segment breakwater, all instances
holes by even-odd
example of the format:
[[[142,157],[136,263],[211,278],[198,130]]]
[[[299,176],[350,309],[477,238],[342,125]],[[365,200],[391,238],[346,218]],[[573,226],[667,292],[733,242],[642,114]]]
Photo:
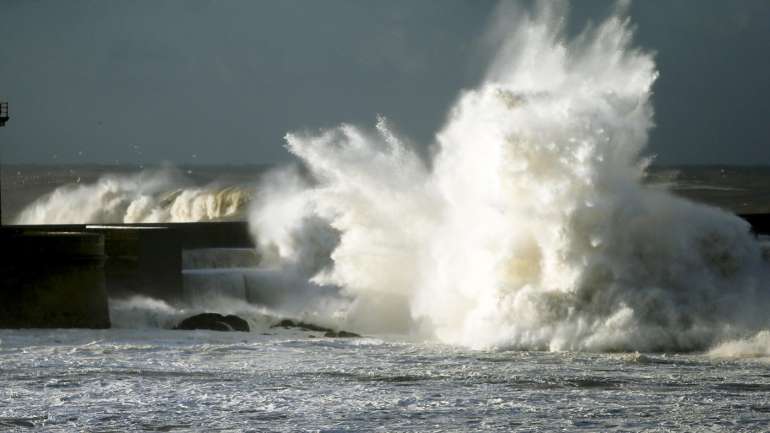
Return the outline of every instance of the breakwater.
[[[192,223],[89,225],[24,225],[2,226],[0,230],[5,259],[0,267],[2,274],[2,289],[0,293],[0,327],[71,327],[104,328],[110,326],[107,307],[108,299],[140,294],[166,300],[178,299],[183,291],[182,258],[185,250],[216,248],[252,248],[254,244],[247,222],[200,222]],[[740,216],[750,223],[754,232],[759,235],[770,235],[770,214],[751,214]]]
[[[0,327],[13,328],[106,328],[110,327],[107,295],[104,276],[104,264],[106,260],[103,235],[97,233],[62,231],[58,232],[38,231],[11,233],[4,231],[2,238],[4,257],[0,266],[2,277],[2,288],[0,292]]]
[[[5,258],[1,267],[2,288],[0,292],[0,328],[52,328],[63,327],[104,328],[110,326],[108,314],[108,298],[119,298],[139,294],[166,300],[178,299],[182,291],[182,256],[184,250],[211,248],[248,248],[254,245],[246,222],[221,222],[215,223],[139,224],[101,225],[27,225],[3,226],[0,231]]]

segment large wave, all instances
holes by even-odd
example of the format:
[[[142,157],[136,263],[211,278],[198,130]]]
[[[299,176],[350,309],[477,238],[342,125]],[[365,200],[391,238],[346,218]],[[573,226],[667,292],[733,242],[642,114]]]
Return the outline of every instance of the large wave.
[[[768,327],[768,269],[745,221],[718,209],[695,204],[641,184],[648,161],[642,155],[653,122],[652,87],[658,74],[652,54],[632,46],[633,29],[621,6],[600,25],[588,28],[572,41],[564,37],[565,3],[540,3],[536,14],[501,9],[494,33],[501,36],[498,52],[483,83],[462,93],[436,136],[435,153],[427,164],[380,119],[374,131],[346,124],[318,134],[289,133],[286,146],[304,169],[275,172],[258,191],[250,220],[263,254],[288,272],[304,275],[315,284],[337,287],[351,302],[336,314],[346,325],[367,332],[403,332],[472,347],[506,347],[559,350],[699,350],[727,338],[747,336]]]
[[[251,187],[229,184],[223,185],[215,183],[203,186],[197,186],[180,172],[170,167],[146,170],[131,174],[104,174],[96,182],[84,184],[77,183],[64,185],[37,199],[22,210],[16,220],[15,224],[82,224],[105,223],[148,223],[214,221],[244,219],[251,193]]]

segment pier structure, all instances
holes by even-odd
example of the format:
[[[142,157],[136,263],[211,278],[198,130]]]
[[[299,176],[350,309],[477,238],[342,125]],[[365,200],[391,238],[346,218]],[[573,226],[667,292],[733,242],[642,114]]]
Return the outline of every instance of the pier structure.
[[[182,257],[185,250],[216,248],[253,248],[254,244],[246,222],[214,222],[206,223],[83,225],[7,225],[0,227],[0,238],[6,258],[0,266],[0,328],[105,328],[109,326],[108,300],[141,295],[172,302],[181,300],[183,291]]]
[[[2,242],[4,257],[0,264],[2,283],[0,290],[0,328],[110,328],[107,296],[104,277],[104,235],[84,232],[39,230],[30,232],[11,232],[3,231]]]

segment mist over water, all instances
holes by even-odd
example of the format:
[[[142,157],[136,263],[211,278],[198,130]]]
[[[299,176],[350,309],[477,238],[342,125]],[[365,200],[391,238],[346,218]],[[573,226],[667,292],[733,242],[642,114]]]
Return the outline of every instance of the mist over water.
[[[674,351],[703,349],[728,339],[750,337],[767,327],[769,269],[746,222],[726,212],[677,198],[667,192],[641,185],[649,161],[642,155],[653,123],[652,88],[658,74],[652,54],[633,47],[633,28],[620,5],[613,15],[570,41],[564,35],[566,5],[548,3],[532,14],[501,8],[493,33],[500,44],[483,83],[461,93],[436,137],[435,151],[427,163],[380,117],[374,130],[346,124],[318,133],[289,133],[285,141],[303,170],[288,168],[276,172],[261,184],[249,219],[263,256],[282,272],[303,277],[318,285],[336,287],[350,302],[330,315],[351,328],[365,332],[405,332],[418,337],[473,347],[609,351]]]

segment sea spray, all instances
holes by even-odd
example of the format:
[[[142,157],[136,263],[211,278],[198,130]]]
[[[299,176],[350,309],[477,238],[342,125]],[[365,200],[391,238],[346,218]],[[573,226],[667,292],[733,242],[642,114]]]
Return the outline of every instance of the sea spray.
[[[131,174],[105,174],[93,183],[80,183],[64,185],[39,198],[22,210],[14,223],[21,224],[64,224],[189,222],[219,220],[229,220],[243,218],[251,193],[251,187],[240,185],[222,185],[215,183],[199,187],[175,168],[166,167],[157,169],[149,169]]]
[[[169,304],[163,301],[143,296],[135,296],[130,298],[114,299],[110,301],[110,316],[113,328],[132,329],[172,329],[186,318],[206,312],[215,311],[225,314],[234,314],[248,321],[252,330],[266,331],[274,324],[280,320],[264,308],[250,304],[241,299],[222,297],[208,300],[207,305],[201,305],[194,302],[182,305]]]
[[[427,165],[380,119],[374,132],[347,124],[318,134],[287,134],[287,149],[296,156],[306,175],[284,170],[263,183],[249,219],[261,249],[288,273],[304,275],[315,284],[337,288],[350,302],[335,315],[348,326],[366,332],[408,332],[454,344],[559,350],[699,350],[729,336],[742,336],[767,327],[768,270],[745,222],[718,209],[697,205],[641,184],[648,161],[641,156],[652,124],[651,88],[658,74],[651,54],[632,47],[633,28],[620,6],[614,15],[570,41],[564,38],[565,4],[541,3],[534,16],[517,10],[515,18],[502,8],[494,34],[504,35],[486,79],[476,88],[462,93],[436,137],[435,154]]]
[[[721,343],[709,350],[708,355],[713,358],[743,359],[750,358],[761,359],[765,361],[770,361],[770,331],[764,330],[749,338],[726,341]]]

